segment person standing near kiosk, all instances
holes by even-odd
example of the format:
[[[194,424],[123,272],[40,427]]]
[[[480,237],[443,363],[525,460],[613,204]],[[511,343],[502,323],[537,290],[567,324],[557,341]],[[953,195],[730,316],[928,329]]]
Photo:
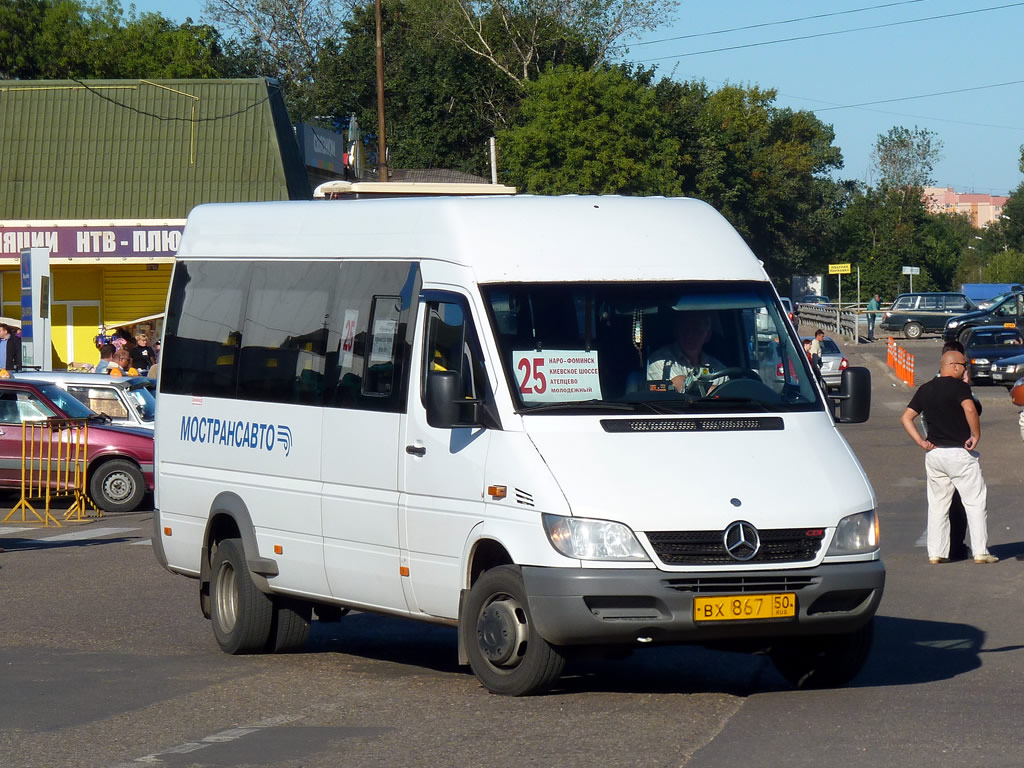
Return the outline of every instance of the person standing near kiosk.
[[[0,322],[0,359],[3,363],[3,368],[9,371],[20,371],[22,367],[22,355],[21,340],[17,333],[18,329],[9,324]]]

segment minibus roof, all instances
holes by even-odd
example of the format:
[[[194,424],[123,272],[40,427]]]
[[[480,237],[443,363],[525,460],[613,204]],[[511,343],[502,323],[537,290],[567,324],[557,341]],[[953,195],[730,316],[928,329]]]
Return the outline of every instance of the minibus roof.
[[[763,267],[728,221],[705,202],[686,198],[598,196],[481,196],[438,198],[355,200],[342,205],[325,201],[307,201],[200,205],[190,212],[177,258],[391,258],[401,260],[435,259],[468,266],[479,283],[628,280],[768,280]]]

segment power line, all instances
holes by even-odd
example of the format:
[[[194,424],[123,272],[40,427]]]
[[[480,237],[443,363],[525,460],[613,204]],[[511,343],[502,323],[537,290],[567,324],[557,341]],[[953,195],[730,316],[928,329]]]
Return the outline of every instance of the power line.
[[[1024,80],[1019,80],[1001,83],[957,89],[905,97],[901,97],[844,105],[827,107],[820,109],[816,109],[815,112],[820,112],[861,107],[911,100],[969,92],[1016,85],[1024,84]]]
[[[755,24],[725,29],[699,33],[695,33],[679,36],[620,45],[611,46],[612,49],[645,45],[726,34],[734,32],[788,24],[837,16],[846,15],[868,11],[929,1],[927,0],[902,0],[898,2],[893,2],[872,6],[794,18],[790,19]]]
[[[914,19],[880,24],[848,29],[745,44],[717,48],[645,59],[640,59],[641,63],[683,58],[693,56],[751,48],[783,43],[800,41],[857,32],[874,30],[919,23],[929,21],[953,18],[980,13],[1024,6],[1024,2],[1017,2],[998,6],[964,11]]]

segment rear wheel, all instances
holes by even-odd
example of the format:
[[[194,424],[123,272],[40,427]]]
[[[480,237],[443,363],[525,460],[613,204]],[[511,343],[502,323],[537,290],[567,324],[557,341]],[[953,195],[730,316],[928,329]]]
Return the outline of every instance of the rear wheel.
[[[915,322],[910,322],[905,325],[904,332],[905,337],[909,339],[916,339],[920,338],[924,331],[923,326]]]
[[[858,674],[866,662],[872,647],[874,619],[853,633],[842,635],[830,635],[786,640],[771,649],[770,656],[776,668],[794,687],[804,689],[837,687],[846,684]]]
[[[271,633],[274,606],[271,598],[256,587],[250,575],[245,561],[243,545],[240,539],[224,539],[218,545],[212,562],[211,599],[211,619],[215,636],[222,650],[230,654],[242,654],[260,652],[267,647]]]
[[[312,604],[307,602],[286,597],[278,596],[273,599],[273,608],[272,623],[266,648],[268,652],[289,653],[303,650],[309,635],[312,612]]]
[[[473,671],[483,685],[494,693],[517,696],[544,692],[560,675],[566,663],[562,652],[539,636],[531,621],[520,569],[516,566],[502,565],[486,571],[473,586],[463,607],[459,630]]]
[[[123,459],[113,459],[103,463],[95,470],[89,484],[89,492],[94,503],[105,512],[114,513],[125,513],[134,511],[141,502],[146,490],[144,478],[140,468],[131,461]]]

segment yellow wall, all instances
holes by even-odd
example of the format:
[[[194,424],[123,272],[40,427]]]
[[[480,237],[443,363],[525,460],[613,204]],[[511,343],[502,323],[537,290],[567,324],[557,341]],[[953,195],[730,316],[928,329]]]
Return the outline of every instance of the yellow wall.
[[[167,262],[155,265],[135,264],[87,265],[52,265],[53,302],[51,310],[51,339],[53,347],[53,366],[62,369],[70,362],[98,362],[98,354],[93,343],[100,322],[121,322],[164,312],[172,265]],[[0,271],[0,314],[20,320],[20,275],[17,265]],[[74,353],[69,350],[69,315],[74,324],[70,334]]]

